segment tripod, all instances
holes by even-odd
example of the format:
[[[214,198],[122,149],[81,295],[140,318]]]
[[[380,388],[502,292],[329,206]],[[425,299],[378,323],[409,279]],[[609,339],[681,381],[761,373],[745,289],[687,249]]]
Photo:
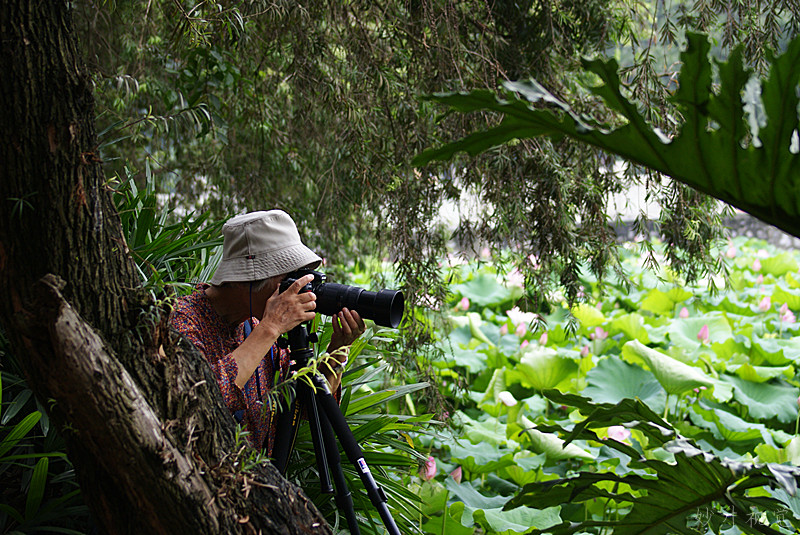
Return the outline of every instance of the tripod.
[[[305,381],[297,381],[295,391],[287,406],[282,403],[278,414],[277,431],[273,452],[274,464],[283,475],[296,440],[304,408],[309,422],[322,493],[333,494],[330,478],[332,474],[336,490],[335,500],[338,507],[344,514],[351,534],[356,535],[360,533],[351,495],[348,488],[341,465],[341,458],[336,442],[337,437],[348,459],[356,469],[372,504],[377,510],[387,530],[390,535],[402,535],[388,509],[386,496],[375,480],[337,402],[331,393],[326,378],[318,372],[311,377],[312,386]],[[316,334],[309,335],[306,324],[300,324],[287,333],[293,371],[305,366],[314,355],[309,343],[316,340]]]

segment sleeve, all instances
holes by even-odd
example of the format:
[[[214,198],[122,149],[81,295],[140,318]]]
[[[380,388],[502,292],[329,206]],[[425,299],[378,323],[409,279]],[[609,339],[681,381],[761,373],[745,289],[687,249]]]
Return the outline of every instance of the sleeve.
[[[195,316],[180,308],[176,308],[172,313],[170,319],[173,328],[185,336],[206,359],[210,366],[223,396],[225,402],[231,413],[246,409],[244,393],[240,387],[236,385],[235,380],[238,374],[238,366],[232,354],[215,355],[208,343],[208,334],[203,328]]]

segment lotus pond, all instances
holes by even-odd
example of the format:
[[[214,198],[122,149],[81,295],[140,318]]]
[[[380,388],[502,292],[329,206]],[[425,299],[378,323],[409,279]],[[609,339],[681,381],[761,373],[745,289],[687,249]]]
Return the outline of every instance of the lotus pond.
[[[453,431],[415,436],[415,448],[429,460],[409,485],[423,500],[419,527],[433,534],[592,533],[795,533],[800,525],[800,500],[796,496],[800,446],[798,416],[800,341],[795,313],[800,310],[799,253],[775,248],[763,242],[736,237],[723,252],[729,272],[729,284],[716,292],[709,291],[709,280],[687,286],[666,270],[645,270],[637,244],[626,245],[622,264],[630,280],[609,279],[601,294],[594,279],[585,278],[585,301],[569,310],[564,303],[542,316],[524,310],[523,283],[514,273],[505,274],[489,261],[451,264],[453,300],[448,311],[450,327],[438,342],[444,357],[433,362],[440,392],[454,404],[447,417]]]

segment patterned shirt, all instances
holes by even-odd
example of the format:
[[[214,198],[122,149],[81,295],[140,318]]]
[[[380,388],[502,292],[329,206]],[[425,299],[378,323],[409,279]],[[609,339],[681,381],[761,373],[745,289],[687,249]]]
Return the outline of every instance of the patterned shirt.
[[[210,364],[226,404],[234,417],[249,432],[248,441],[255,447],[264,447],[271,456],[275,437],[276,423],[271,410],[263,406],[263,397],[274,384],[275,364],[279,364],[282,377],[287,374],[289,366],[289,352],[274,345],[262,360],[258,367],[242,389],[235,384],[239,366],[231,354],[243,341],[245,323],[233,326],[225,322],[218,314],[205,294],[206,284],[201,284],[189,295],[178,299],[170,316],[170,323],[179,332],[186,336],[204,356]],[[253,326],[259,322],[252,318]]]

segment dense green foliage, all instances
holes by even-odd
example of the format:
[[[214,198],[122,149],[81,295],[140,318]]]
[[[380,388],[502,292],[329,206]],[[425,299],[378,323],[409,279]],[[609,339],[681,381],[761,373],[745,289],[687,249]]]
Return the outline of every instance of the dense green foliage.
[[[436,332],[441,315],[414,309],[405,330],[411,340],[434,343],[442,361],[408,349],[392,333],[371,331],[354,354],[342,405],[390,499],[401,529],[440,533],[524,533],[533,528],[563,532],[670,531],[792,532],[800,510],[796,500],[797,428],[796,323],[790,314],[800,308],[795,255],[736,241],[730,293],[711,295],[690,280],[726,269],[712,243],[722,235],[714,203],[686,187],[650,183],[660,197],[666,247],[650,246],[648,259],[673,265],[656,276],[641,267],[639,253],[617,252],[606,209],[607,197],[641,181],[641,176],[612,174],[614,160],[562,137],[531,139],[557,130],[609,150],[616,135],[618,152],[772,221],[790,221],[774,214],[793,204],[794,123],[772,130],[776,116],[796,116],[796,67],[788,54],[762,86],[766,126],[747,120],[737,98],[750,74],[738,57],[709,64],[707,44],[691,37],[677,92],[671,63],[685,27],[720,34],[718,56],[740,41],[756,72],[768,70],[767,43],[779,49],[796,32],[798,4],[794,2],[635,2],[606,0],[541,2],[197,2],[73,2],[82,44],[96,83],[100,149],[143,284],[161,304],[213,271],[219,226],[226,215],[246,209],[282,207],[296,216],[307,242],[324,255],[343,283],[405,287],[411,302],[437,308],[454,293],[449,327]],[[86,513],[55,433],[3,354],[0,475],[20,490],[0,505],[4,530],[85,529]],[[442,139],[458,138],[480,127],[480,156],[414,170],[410,157]],[[506,103],[487,91],[443,98],[465,110],[516,112],[497,126],[492,114],[434,116],[439,108],[417,98],[420,94],[483,88],[532,76],[544,84],[507,83]],[[317,495],[310,443],[302,437],[291,477],[303,485],[335,525],[338,518],[328,496]],[[469,257],[486,244],[494,248],[495,261],[442,269],[448,237]],[[436,394],[456,435],[425,428],[428,393]],[[435,388],[403,383],[402,352],[436,381]],[[381,529],[351,472],[347,471],[366,533]],[[615,52],[621,63],[591,61],[582,73],[577,56],[604,50]],[[458,209],[453,235],[442,233],[441,209],[446,202]],[[733,180],[730,172],[700,174],[709,158],[722,169],[750,169],[750,175]],[[530,109],[530,102],[553,105],[562,115]],[[785,188],[749,190],[752,183],[780,184]],[[659,126],[673,138],[668,144],[647,125]],[[597,76],[606,84],[591,92],[583,88]],[[696,482],[693,495],[683,494],[686,479]],[[728,159],[715,156],[721,146],[736,156]],[[431,455],[419,475],[415,466]]]
[[[628,244],[622,263],[634,286],[615,279],[602,295],[593,276],[583,278],[585,302],[570,308],[565,301],[546,318],[516,307],[523,292],[516,277],[499,276],[502,268],[489,263],[454,266],[454,300],[450,310],[452,329],[441,342],[448,359],[437,363],[440,389],[459,404],[450,417],[456,429],[452,437],[422,440],[435,460],[433,473],[423,472],[420,491],[427,501],[428,533],[439,533],[443,520],[455,534],[459,524],[470,534],[477,525],[486,533],[526,533],[531,528],[557,533],[738,533],[793,533],[800,522],[796,493],[800,477],[797,430],[800,380],[797,375],[798,325],[794,314],[800,306],[797,252],[778,250],[760,242],[737,238],[722,253],[730,264],[732,287],[716,295],[709,294],[705,280],[690,286],[667,268],[654,273],[642,265],[643,245]],[[577,333],[569,336],[569,310],[579,322]],[[470,386],[467,392],[458,387],[460,379]],[[664,245],[655,243],[655,250],[662,254]]]

